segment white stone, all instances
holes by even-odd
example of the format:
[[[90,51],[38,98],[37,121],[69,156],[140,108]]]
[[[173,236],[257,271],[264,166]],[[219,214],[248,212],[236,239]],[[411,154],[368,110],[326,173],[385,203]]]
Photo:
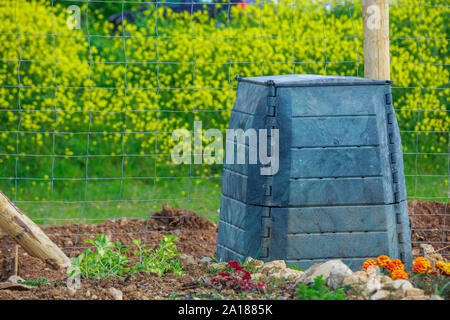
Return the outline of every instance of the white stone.
[[[378,290],[377,292],[373,294],[370,298],[372,300],[383,300],[388,299],[391,293],[389,291],[385,290]]]
[[[342,285],[344,278],[353,274],[350,268],[346,265],[341,262],[342,263],[335,263],[332,267],[328,278],[328,282],[327,282],[332,288],[336,288]]]
[[[431,295],[430,300],[445,300],[443,298],[437,295]]]
[[[380,277],[376,276],[374,277],[369,278],[366,284],[365,292],[368,294],[371,294],[376,291],[381,289],[382,287],[380,279]]]
[[[352,274],[351,269],[340,260],[331,260],[324,263],[316,264],[312,266],[304,272],[300,281],[306,284],[313,283],[316,277],[321,276],[323,280],[327,281],[331,286],[335,287],[341,285],[344,279]]]
[[[76,294],[76,289],[75,289],[71,287],[66,288],[68,289],[68,294],[71,298],[72,297]]]
[[[22,282],[26,281],[22,278],[16,275],[13,275],[9,277],[7,281],[11,283],[13,283],[17,284],[21,282]]]
[[[412,284],[407,280],[401,279],[397,280],[394,280],[392,283],[392,288],[395,290],[399,290],[399,289],[404,292],[405,291],[414,288]]]
[[[109,292],[113,297],[116,300],[123,300],[123,295],[122,291],[119,290],[113,287],[111,287],[110,289],[109,287]]]
[[[200,262],[203,263],[211,263],[212,261],[213,260],[209,257],[204,257],[200,259]]]

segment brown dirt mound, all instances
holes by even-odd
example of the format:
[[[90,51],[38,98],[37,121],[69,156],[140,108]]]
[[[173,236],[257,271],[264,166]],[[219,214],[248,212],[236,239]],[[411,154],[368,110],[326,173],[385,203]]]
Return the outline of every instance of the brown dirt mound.
[[[421,243],[431,244],[437,250],[441,249],[440,253],[443,255],[448,257],[450,254],[450,205],[447,203],[443,203],[432,201],[419,201],[415,200],[408,202],[408,208],[412,232],[412,240],[413,248],[418,248]]]
[[[218,228],[215,224],[204,217],[197,215],[194,211],[186,209],[173,208],[166,204],[163,205],[163,210],[155,212],[152,216],[151,219],[156,222],[160,228],[165,227],[171,230],[215,230]]]

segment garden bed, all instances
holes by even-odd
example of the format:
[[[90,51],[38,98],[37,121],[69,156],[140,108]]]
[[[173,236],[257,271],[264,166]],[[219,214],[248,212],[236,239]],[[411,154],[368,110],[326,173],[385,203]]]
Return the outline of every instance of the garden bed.
[[[169,273],[162,277],[141,272],[125,278],[96,280],[92,279],[82,280],[82,290],[77,290],[74,295],[70,295],[66,286],[60,283],[66,279],[66,272],[49,269],[43,262],[26,254],[23,250],[19,249],[19,276],[26,280],[33,280],[44,278],[53,282],[36,286],[29,290],[0,290],[0,299],[112,299],[111,288],[119,289],[123,294],[123,299],[157,299],[207,297],[213,298],[260,299],[275,298],[290,299],[295,296],[295,288],[292,283],[286,282],[268,283],[271,289],[259,294],[247,294],[243,296],[231,288],[218,289],[202,283],[209,271],[208,266],[211,262],[207,257],[214,255],[217,232],[217,225],[192,211],[164,206],[163,210],[156,212],[148,219],[121,219],[95,224],[75,224],[59,226],[46,226],[45,231],[54,242],[62,248],[72,258],[91,245],[82,241],[87,238],[94,239],[96,234],[109,234],[113,241],[119,241],[126,246],[132,246],[132,239],[140,238],[150,245],[157,245],[161,240],[163,234],[173,234],[179,237],[177,249],[188,257],[181,260],[186,273],[180,277]],[[434,242],[448,241],[448,235],[443,231],[444,225],[450,225],[448,215],[444,217],[446,206],[440,203],[415,201],[409,203],[412,227],[420,230],[411,232],[416,255],[420,242],[431,243],[438,249],[444,246]],[[0,259],[0,281],[5,281],[13,274],[14,266],[13,252],[14,242],[10,237],[0,233],[1,254]],[[440,251],[441,254],[449,254],[449,248]]]

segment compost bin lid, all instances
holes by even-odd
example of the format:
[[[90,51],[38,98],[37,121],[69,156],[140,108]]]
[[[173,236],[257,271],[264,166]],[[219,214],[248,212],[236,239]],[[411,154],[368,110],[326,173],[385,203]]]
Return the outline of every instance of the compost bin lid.
[[[338,86],[361,85],[381,85],[392,84],[392,81],[388,80],[380,80],[349,76],[333,76],[323,75],[301,74],[292,74],[288,75],[277,75],[271,76],[247,77],[235,76],[238,81],[246,82],[263,85],[271,85],[279,87],[304,86]]]

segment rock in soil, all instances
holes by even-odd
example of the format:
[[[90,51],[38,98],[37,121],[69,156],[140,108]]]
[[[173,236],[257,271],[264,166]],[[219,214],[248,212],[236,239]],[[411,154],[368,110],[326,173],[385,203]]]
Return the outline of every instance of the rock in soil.
[[[424,290],[416,288],[412,288],[404,291],[404,297],[421,296],[425,295],[424,294]]]
[[[379,276],[375,276],[369,278],[366,284],[365,290],[366,294],[371,294],[376,291],[381,289],[382,287],[381,283],[380,278]]]
[[[23,282],[26,281],[22,278],[16,275],[13,275],[9,277],[7,281],[11,283],[13,283],[20,284],[18,283]]]
[[[326,262],[322,263],[315,264],[305,271],[303,275],[299,281],[303,283],[308,284],[313,283],[315,278],[322,275],[322,279],[326,281],[328,285],[336,286],[340,285],[346,277],[352,275],[351,269],[340,260],[331,260]]]
[[[349,285],[353,284],[357,285],[361,285],[365,284],[368,280],[368,276],[366,272],[364,271],[357,271],[350,275],[348,276],[344,279],[342,284],[345,285]]]
[[[392,287],[394,290],[398,290],[399,289],[403,292],[410,289],[413,289],[413,285],[407,280],[400,279],[398,280],[394,280],[392,283]]]
[[[388,299],[391,294],[390,291],[384,290],[378,290],[377,292],[373,294],[370,298],[372,300],[383,300]]]
[[[277,260],[273,261],[266,263],[261,267],[260,272],[261,273],[264,275],[268,276],[272,274],[278,273],[282,270],[286,269],[286,265],[284,260]]]
[[[212,258],[208,257],[202,257],[199,261],[202,263],[210,263],[212,262]]]
[[[70,297],[74,297],[76,293],[76,289],[72,288],[73,287],[68,287],[67,290],[67,292]]]
[[[109,287],[109,292],[113,297],[116,300],[123,300],[123,295],[122,291],[119,290],[113,287],[111,287],[110,289]]]
[[[198,264],[197,260],[191,255],[183,254],[179,257],[180,263],[186,267],[193,268],[197,266]]]
[[[20,291],[31,290],[35,287],[31,286],[22,284],[19,282],[25,281],[25,280],[18,276],[12,275],[14,276],[9,277],[8,281],[6,282],[0,283],[0,290],[16,290]]]

